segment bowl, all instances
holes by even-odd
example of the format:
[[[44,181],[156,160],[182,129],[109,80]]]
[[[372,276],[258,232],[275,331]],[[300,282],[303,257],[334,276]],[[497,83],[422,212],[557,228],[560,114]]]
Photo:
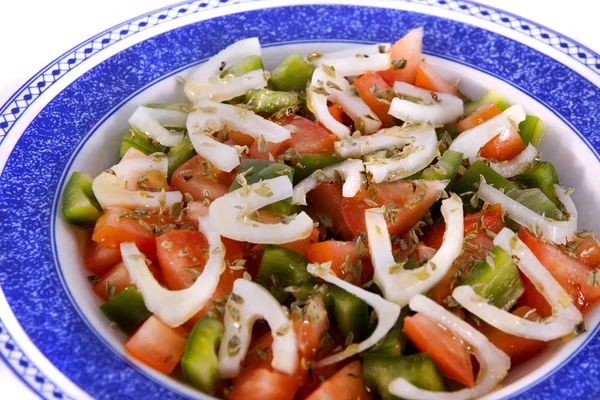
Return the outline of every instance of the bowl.
[[[124,335],[111,328],[99,309],[100,302],[90,290],[82,264],[82,235],[62,220],[59,207],[62,190],[71,171],[86,171],[94,176],[118,161],[118,144],[132,111],[143,103],[185,100],[176,76],[197,65],[227,45],[242,38],[258,36],[263,44],[266,69],[272,68],[292,50],[305,55],[312,51],[326,52],[358,44],[394,41],[415,27],[425,26],[424,52],[429,62],[448,79],[462,79],[461,90],[474,99],[493,86],[545,122],[548,128],[541,148],[544,158],[555,163],[564,185],[577,188],[573,196],[580,213],[580,229],[600,229],[600,220],[595,218],[600,199],[597,177],[600,173],[599,153],[600,61],[598,55],[565,36],[523,18],[468,1],[441,0],[424,2],[372,1],[370,6],[346,4],[204,1],[186,2],[134,18],[97,35],[59,57],[22,86],[0,110],[0,283],[4,296],[0,298],[0,356],[31,389],[44,398],[62,399],[101,398],[179,398],[205,398],[202,394],[172,378],[157,373],[123,353]],[[554,345],[538,356],[514,368],[502,386],[486,398],[599,398],[600,390],[594,377],[600,369],[599,308],[592,308],[586,315],[588,331],[576,338]]]

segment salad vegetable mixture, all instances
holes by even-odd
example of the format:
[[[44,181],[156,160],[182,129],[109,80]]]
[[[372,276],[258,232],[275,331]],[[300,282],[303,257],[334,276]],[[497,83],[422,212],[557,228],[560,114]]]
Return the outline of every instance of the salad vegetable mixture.
[[[93,179],[86,173],[74,172],[64,189],[62,214],[70,222],[93,230],[83,257],[93,291],[106,302],[100,307],[113,326],[127,333],[126,353],[160,372],[177,376],[202,392],[228,399],[394,399],[470,399],[495,390],[513,366],[544,350],[549,342],[568,339],[586,330],[581,312],[600,297],[600,247],[592,232],[577,230],[577,210],[552,163],[541,160],[538,149],[545,124],[492,89],[473,102],[431,67],[422,54],[423,29],[419,27],[393,44],[369,45],[329,54],[290,55],[270,73],[263,69],[260,43],[255,37],[232,44],[179,80],[190,103],[140,105],[128,121],[132,125],[121,140],[120,162]]]

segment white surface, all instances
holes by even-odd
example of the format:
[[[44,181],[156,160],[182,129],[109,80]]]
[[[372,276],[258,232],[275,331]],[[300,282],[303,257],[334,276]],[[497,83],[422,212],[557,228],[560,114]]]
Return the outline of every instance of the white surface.
[[[137,0],[128,2],[113,0],[105,0],[94,4],[69,0],[58,0],[51,2],[38,1],[26,2],[4,2],[0,7],[0,53],[5,61],[2,65],[0,77],[0,105],[28,79],[56,57],[88,38],[114,25],[143,13],[175,3],[171,1],[159,0]],[[594,3],[584,0],[572,0],[568,2],[555,0],[525,2],[521,1],[504,2],[497,0],[480,2],[514,13],[547,26],[595,50],[600,53],[600,41],[597,36],[596,16]],[[4,364],[0,361],[0,386],[3,398],[11,399],[16,398],[23,399],[36,398],[15,376]]]

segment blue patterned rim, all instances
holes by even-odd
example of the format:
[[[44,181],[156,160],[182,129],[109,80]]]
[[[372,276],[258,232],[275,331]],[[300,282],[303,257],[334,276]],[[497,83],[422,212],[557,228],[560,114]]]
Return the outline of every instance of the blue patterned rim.
[[[352,6],[328,5],[274,8],[229,15],[189,25],[158,35],[121,52],[88,71],[57,95],[38,115],[19,139],[0,177],[0,218],[3,222],[0,237],[0,282],[10,306],[32,341],[55,366],[76,384],[96,398],[109,398],[119,388],[119,398],[137,398],[142,391],[151,398],[183,398],[183,394],[173,392],[124,360],[98,337],[70,299],[70,295],[61,284],[60,268],[53,258],[55,208],[66,171],[95,128],[108,114],[150,84],[216,52],[225,44],[252,35],[258,35],[265,45],[275,45],[290,41],[355,41],[357,37],[370,42],[392,41],[415,26],[426,25],[424,47],[428,53],[470,66],[502,79],[538,100],[571,126],[578,135],[594,148],[598,148],[600,122],[595,119],[600,103],[600,90],[589,81],[553,59],[519,43],[483,29],[438,17],[398,10]],[[127,22],[97,36],[60,58],[31,80],[2,108],[0,127],[6,135],[16,119],[40,94],[31,92],[32,88],[46,88],[87,57],[135,32],[185,14],[220,5],[195,2],[177,5]],[[559,367],[517,396],[531,398],[598,397],[600,391],[593,378],[600,370],[600,342],[594,332],[583,346]],[[416,1],[425,4],[455,10],[508,26],[544,41],[559,38],[556,47],[564,51],[563,43],[576,50],[572,57],[596,72],[600,67],[597,54],[552,31],[514,16],[471,3],[450,1]],[[69,398],[67,394],[45,376],[19,348],[0,320],[0,354],[11,368],[37,393],[44,398]],[[98,376],[98,371],[107,371],[106,376]],[[373,26],[366,32],[363,26]]]

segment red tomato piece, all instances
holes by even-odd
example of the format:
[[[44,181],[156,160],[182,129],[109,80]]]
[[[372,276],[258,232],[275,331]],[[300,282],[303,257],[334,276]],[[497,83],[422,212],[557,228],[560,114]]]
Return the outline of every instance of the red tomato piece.
[[[271,154],[275,160],[289,148],[291,147],[290,139],[277,143],[267,142],[268,147],[264,154],[259,151],[258,143],[259,141],[257,140],[251,145],[249,153],[249,158],[258,159],[269,160],[269,154]]]
[[[519,154],[525,149],[525,144],[516,129],[512,128],[497,135],[480,149],[480,153],[481,157],[502,161],[511,160]]]
[[[280,246],[285,247],[298,253],[306,257],[307,251],[308,246],[318,242],[319,236],[319,228],[313,228],[312,232],[307,238],[288,243],[280,244]]]
[[[396,70],[393,68],[380,72],[381,76],[390,86],[396,81],[402,81],[410,84],[414,84],[421,61],[422,53],[423,26],[409,32],[402,38],[397,41],[390,49],[391,58],[394,60],[406,60],[406,64],[404,68]]]
[[[332,116],[332,117],[338,121],[338,122],[343,123],[343,111],[340,105],[336,104],[332,104],[332,105],[328,107],[329,112]]]
[[[317,243],[310,245],[306,248],[308,262],[319,263],[331,262],[331,271],[335,273],[339,278],[344,279],[349,278],[351,283],[355,284],[359,282],[361,277],[361,270],[354,267],[361,258],[357,252],[355,242],[351,241],[346,242],[333,240]]]
[[[385,92],[391,89],[391,87],[381,76],[378,72],[368,72],[355,80],[353,84],[358,90],[359,96],[380,119],[383,127],[389,127],[395,125],[393,118],[388,112],[390,105],[379,100],[375,91],[371,91],[374,86],[380,91]]]
[[[544,318],[551,316],[553,312],[552,308],[542,294],[537,290],[535,286],[527,276],[520,271],[521,280],[522,280],[524,284],[525,290],[521,297],[517,300],[517,306],[522,307],[522,306],[527,307],[531,309],[535,309],[537,314]]]
[[[321,154],[333,152],[334,142],[338,139],[319,125],[305,118],[295,115],[290,115],[282,118],[276,121],[282,125],[292,125],[298,130],[291,133],[291,138],[288,144],[302,154]]]
[[[474,387],[474,375],[470,352],[467,344],[455,336],[453,332],[421,313],[405,318],[403,331],[419,351],[426,352],[431,355],[443,374],[447,377],[470,387]]]
[[[544,350],[547,346],[547,342],[524,338],[508,334],[491,326],[483,322],[478,329],[498,348],[507,354],[511,360],[511,367],[527,360]],[[532,310],[528,307],[518,307],[512,314],[523,317]],[[528,314],[527,319],[532,320],[539,318],[536,312]]]
[[[192,196],[194,200],[200,201],[207,199],[211,201],[227,193],[232,180],[232,174],[221,171],[211,166],[208,162],[198,155],[180,166],[174,173],[171,179],[171,186],[182,193],[188,193]]]
[[[575,258],[571,257],[560,249],[552,244],[537,238],[528,229],[521,227],[519,231],[519,237],[529,248],[540,262],[553,276],[569,294],[578,308],[582,310],[600,298],[600,286],[595,286],[588,284],[588,280],[591,269],[590,267],[580,262]]]
[[[460,121],[456,125],[457,129],[461,132],[471,129],[496,116],[502,113],[501,109],[493,103],[491,103],[482,106],[470,115]]]
[[[310,319],[308,315],[302,319],[298,316],[294,316],[294,329],[296,334],[299,353],[302,358],[306,361],[313,360],[317,354],[322,339],[327,333],[329,326],[329,322],[328,315],[322,300],[320,297],[315,297],[311,306],[311,310]]]
[[[191,273],[201,273],[207,260],[207,254],[208,244],[204,234],[198,231],[180,230],[176,230],[164,234],[156,238],[157,254],[163,276],[165,280],[167,287],[172,290],[179,290],[184,289],[192,285],[194,281],[194,277]]]
[[[348,364],[342,368],[336,373],[320,385],[306,400],[324,400],[328,399],[347,400],[361,400],[372,399],[366,388],[361,375],[362,370],[360,361],[356,360]]]
[[[106,273],[93,287],[94,292],[105,301],[109,301],[108,295],[109,287],[114,288],[114,295],[116,295],[126,288],[132,285],[131,281],[130,281],[128,272],[125,266],[122,262],[120,262]]]
[[[125,344],[125,349],[134,357],[140,361],[161,372],[169,375],[176,367],[185,350],[186,340],[179,332],[165,324],[155,316],[150,316],[135,333]]]
[[[326,215],[330,217],[332,225],[331,229],[337,238],[343,240],[351,240],[354,236],[345,221],[342,211],[342,203],[343,199],[342,192],[342,183],[333,183],[331,184],[321,184],[307,194],[307,196],[315,208],[318,214]]]
[[[579,261],[593,268],[600,266],[600,245],[595,237],[577,237],[575,240],[577,244],[575,251],[576,256]]]
[[[118,248],[122,242],[134,242],[140,251],[150,258],[155,259],[156,250],[155,243],[155,236],[148,227],[157,222],[156,216],[144,217],[136,219],[129,216],[130,210],[122,207],[112,207],[104,211],[103,215],[97,220],[92,237],[92,240],[99,243],[108,248]]]
[[[229,133],[229,140],[231,140],[236,144],[242,146],[246,145],[250,147],[254,142],[255,141],[254,137],[251,136],[235,130],[231,130]]]
[[[454,86],[449,83],[432,67],[424,61],[422,59],[416,76],[415,86],[419,87],[440,93],[447,93],[462,98],[462,96]]]
[[[84,257],[84,265],[88,270],[96,275],[102,275],[112,267],[122,260],[121,253],[119,248],[108,248],[97,242],[91,241],[86,250]]]
[[[230,392],[229,397],[232,400],[293,400],[297,391],[301,383],[295,376],[287,374],[267,368],[260,368],[258,369],[252,369],[245,372],[240,375],[235,379],[233,387]]]
[[[413,188],[413,181],[398,181],[374,184],[367,191],[363,189],[355,196],[351,198],[342,198],[342,213],[347,225],[355,236],[359,231],[366,232],[365,215],[365,209],[377,207],[392,204],[400,206],[395,213],[395,223],[388,222],[389,235],[402,235],[408,232],[412,226],[424,217],[431,206],[435,203],[445,186],[445,182],[432,180],[425,183],[427,190],[419,186]],[[414,196],[423,196],[419,201],[409,205],[409,200]],[[367,204],[364,199],[371,199],[377,206]]]

